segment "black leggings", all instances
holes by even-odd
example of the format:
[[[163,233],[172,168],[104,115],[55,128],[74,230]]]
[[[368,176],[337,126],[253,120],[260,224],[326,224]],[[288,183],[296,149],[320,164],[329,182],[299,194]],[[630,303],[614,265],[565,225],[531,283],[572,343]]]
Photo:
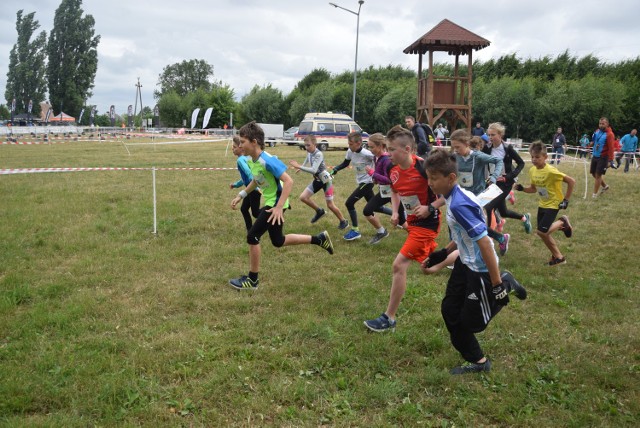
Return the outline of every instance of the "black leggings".
[[[523,215],[513,211],[507,209],[506,202],[506,198],[509,194],[512,188],[513,182],[509,184],[504,183],[498,184],[502,191],[500,195],[486,205],[485,204],[485,208],[487,215],[487,225],[491,226],[491,211],[497,210],[502,218],[510,218],[522,220]]]
[[[247,231],[251,229],[252,225],[252,216],[257,219],[260,212],[260,205],[261,195],[259,191],[255,190],[246,196],[243,200],[240,211],[242,213]]]
[[[364,197],[367,202],[371,200],[374,196],[373,191],[373,183],[364,183],[359,185],[346,200],[345,205],[349,213],[351,220],[352,227],[358,227],[357,211],[355,209],[355,205],[358,201]]]
[[[271,213],[267,211],[273,207],[266,206],[261,209],[255,222],[247,234],[247,243],[250,245],[257,245],[260,243],[260,239],[263,234],[268,231],[272,243],[274,247],[280,247],[284,245],[285,239],[283,232],[283,223],[277,224],[268,223],[268,219]]]
[[[368,201],[363,211],[363,215],[367,217],[374,215],[374,212],[383,213],[381,214],[391,215],[392,211],[390,207],[384,206],[392,201],[390,197],[386,198],[381,196],[379,192],[373,196],[373,198]],[[405,223],[406,219],[404,207],[401,203],[399,206],[399,224],[401,225]]]

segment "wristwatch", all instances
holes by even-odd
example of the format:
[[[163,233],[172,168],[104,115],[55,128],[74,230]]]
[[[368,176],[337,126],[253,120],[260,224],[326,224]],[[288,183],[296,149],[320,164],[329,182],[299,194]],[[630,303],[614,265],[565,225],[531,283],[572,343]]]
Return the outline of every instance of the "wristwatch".
[[[428,209],[430,214],[433,215],[436,211],[436,209],[432,204],[428,204]]]

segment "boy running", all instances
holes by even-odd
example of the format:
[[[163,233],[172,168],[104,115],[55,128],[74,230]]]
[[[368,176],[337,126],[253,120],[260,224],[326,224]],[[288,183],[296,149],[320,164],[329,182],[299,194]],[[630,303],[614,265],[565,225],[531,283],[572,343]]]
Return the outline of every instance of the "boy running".
[[[530,184],[527,188],[517,183],[514,189],[528,193],[538,193],[540,199],[537,217],[537,228],[536,233],[551,252],[551,258],[547,265],[554,266],[566,263],[566,259],[560,251],[551,234],[561,229],[567,238],[571,238],[573,230],[567,215],[561,216],[559,220],[555,220],[560,209],[567,209],[576,181],[571,177],[561,172],[554,167],[546,163],[547,153],[545,145],[539,141],[534,141],[529,149],[533,166],[529,170]],[[562,187],[562,182],[567,183],[567,191],[563,196]]]
[[[273,245],[277,247],[306,244],[313,244],[321,247],[332,254],[334,249],[328,233],[324,231],[315,236],[292,234],[283,235],[284,211],[289,207],[288,198],[293,186],[293,181],[286,171],[287,167],[280,160],[264,151],[264,131],[254,121],[244,125],[239,131],[239,136],[242,143],[243,152],[251,158],[248,163],[254,178],[246,189],[241,191],[231,202],[232,209],[236,209],[238,203],[258,187],[262,190],[265,201],[265,205],[261,210],[255,222],[247,234],[247,241],[249,248],[250,269],[248,274],[228,281],[231,287],[240,290],[250,289],[255,291],[259,284],[259,274],[261,253],[260,238],[265,232],[269,232],[269,236]]]
[[[444,151],[437,151],[429,156],[425,162],[430,187],[434,193],[443,194],[446,199],[447,207],[446,217],[452,241],[444,248],[431,254],[424,265],[441,263],[453,250],[459,249],[459,256],[455,261],[441,306],[441,311],[453,345],[468,363],[454,368],[449,373],[456,375],[477,372],[488,372],[491,368],[491,362],[484,354],[474,334],[485,330],[491,319],[505,306],[509,303],[509,292],[514,291],[517,298],[526,299],[526,290],[507,272],[500,273],[497,256],[491,240],[488,235],[483,211],[474,195],[458,186],[456,156]]]
[[[334,167],[331,173],[333,176],[339,171],[347,167],[353,162],[356,175],[357,186],[345,203],[351,220],[351,230],[342,237],[349,242],[361,238],[361,234],[359,230],[357,212],[354,204],[364,197],[367,202],[374,196],[373,191],[373,182],[372,177],[367,174],[367,167],[374,168],[374,155],[367,149],[362,146],[362,135],[358,132],[352,132],[347,136],[349,149],[347,151],[344,161],[340,164]]]
[[[307,135],[304,139],[305,148],[307,152],[307,157],[301,166],[296,160],[291,160],[289,164],[296,169],[296,173],[302,171],[309,173],[313,175],[313,179],[312,183],[308,185],[299,197],[300,200],[315,211],[315,215],[311,220],[312,224],[316,222],[325,214],[325,210],[319,207],[311,198],[314,194],[323,188],[327,207],[339,220],[338,229],[344,229],[348,226],[348,222],[333,201],[334,195],[334,188],[331,175],[326,168],[322,151],[317,149],[317,141],[315,135]]]
[[[249,185],[253,179],[253,176],[247,162],[251,158],[247,156],[244,156],[241,144],[241,139],[237,136],[233,136],[232,150],[233,154],[238,157],[237,162],[237,168],[241,177],[237,182],[230,183],[229,188],[231,189],[238,188],[244,185],[245,187]],[[247,198],[244,198],[240,209],[244,219],[247,232],[252,226],[252,217],[257,218],[260,211],[260,204],[261,194],[259,188],[247,194]]]
[[[392,211],[391,222],[395,227],[399,221],[399,208],[401,203],[405,210],[408,235],[406,241],[393,262],[392,284],[388,306],[385,312],[375,319],[364,321],[365,326],[370,330],[375,332],[394,331],[396,324],[396,313],[406,289],[406,277],[408,268],[412,260],[422,263],[437,246],[435,241],[440,228],[440,213],[438,209],[444,202],[431,190],[423,168],[422,159],[413,154],[415,143],[411,132],[397,125],[388,132],[387,137],[389,144],[389,151],[393,165],[389,173],[392,189]]]

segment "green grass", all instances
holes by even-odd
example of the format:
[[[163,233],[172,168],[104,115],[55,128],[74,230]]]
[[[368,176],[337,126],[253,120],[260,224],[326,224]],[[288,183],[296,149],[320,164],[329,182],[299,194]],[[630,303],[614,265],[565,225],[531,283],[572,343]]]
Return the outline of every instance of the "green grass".
[[[427,278],[414,264],[408,273],[408,290],[400,308],[396,334],[380,335],[367,333],[361,321],[377,316],[387,306],[392,262],[405,237],[398,229],[376,247],[366,245],[374,230],[362,223],[363,240],[347,243],[340,238],[335,217],[327,215],[316,225],[308,224],[313,212],[295,199],[310,180],[308,174],[294,174],[293,210],[287,212],[285,232],[315,233],[328,228],[337,250],[332,257],[313,245],[274,249],[265,236],[260,290],[241,294],[226,286],[228,279],[247,272],[248,256],[241,214],[229,208],[236,191],[227,188],[238,176],[236,171],[157,171],[158,235],[154,236],[151,171],[53,173],[0,176],[0,423],[7,426],[440,426],[637,426],[640,412],[639,272],[638,267],[640,172],[609,171],[607,177],[612,189],[599,200],[584,199],[584,168],[567,162],[560,167],[579,182],[568,212],[576,229],[572,240],[556,237],[569,263],[552,269],[544,266],[549,256],[541,241],[510,220],[506,227],[513,237],[510,252],[500,262],[528,287],[530,299],[512,302],[479,338],[495,365],[491,374],[452,378],[447,371],[461,360],[450,344],[439,310],[448,270]],[[235,157],[225,154],[226,143],[129,147],[130,156],[121,143],[74,143],[46,146],[0,146],[0,168],[125,166],[132,167],[235,167]],[[336,175],[337,202],[341,209],[355,182],[351,170]],[[297,148],[279,146],[268,150],[285,161],[305,157]],[[536,213],[536,196],[519,194],[516,210]],[[327,152],[328,164],[340,163],[345,152]],[[438,242],[445,244],[447,233],[442,232]]]

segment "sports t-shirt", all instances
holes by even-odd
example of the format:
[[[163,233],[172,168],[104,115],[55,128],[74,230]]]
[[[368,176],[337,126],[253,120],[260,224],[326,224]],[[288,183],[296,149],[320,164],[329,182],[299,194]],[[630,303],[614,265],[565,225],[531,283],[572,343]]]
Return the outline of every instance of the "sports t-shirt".
[[[314,176],[314,179],[320,180],[319,176],[326,168],[324,161],[324,157],[322,151],[317,149],[312,153],[308,153],[303,165],[301,165],[299,169],[302,171],[308,172]]]
[[[282,184],[279,177],[287,170],[286,165],[276,157],[268,153],[263,151],[256,161],[252,159],[248,161],[253,177],[262,191],[266,206],[275,207],[282,192]],[[283,208],[290,208],[288,199],[283,206]]]
[[[356,181],[358,184],[373,183],[372,177],[366,172],[366,167],[374,168],[375,164],[375,156],[368,149],[362,148],[357,152],[353,152],[349,148],[346,154],[345,159],[350,161],[355,171],[356,177]]]
[[[544,208],[558,209],[558,206],[562,201],[564,197],[562,189],[563,178],[564,178],[566,174],[562,173],[556,167],[546,164],[543,168],[539,169],[533,165],[529,170],[530,183],[535,184],[539,198],[539,207]]]
[[[473,271],[478,272],[489,272],[486,264],[482,257],[477,241],[486,236],[488,236],[486,223],[483,210],[476,196],[472,193],[459,187],[459,185],[455,185],[450,194],[446,196],[447,209],[446,216],[451,238],[456,244],[459,251],[459,256],[462,262]],[[495,250],[492,245],[491,247],[495,255]]]
[[[423,219],[418,218],[413,212],[414,208],[421,205],[427,205],[437,200],[436,196],[430,188],[422,166],[422,159],[412,154],[412,163],[410,167],[406,169],[402,169],[399,165],[394,165],[390,170],[389,177],[391,181],[392,190],[397,193],[399,197],[407,215],[407,222],[409,226],[415,226],[427,228],[438,232],[440,223],[440,213],[438,209],[431,215]]]

